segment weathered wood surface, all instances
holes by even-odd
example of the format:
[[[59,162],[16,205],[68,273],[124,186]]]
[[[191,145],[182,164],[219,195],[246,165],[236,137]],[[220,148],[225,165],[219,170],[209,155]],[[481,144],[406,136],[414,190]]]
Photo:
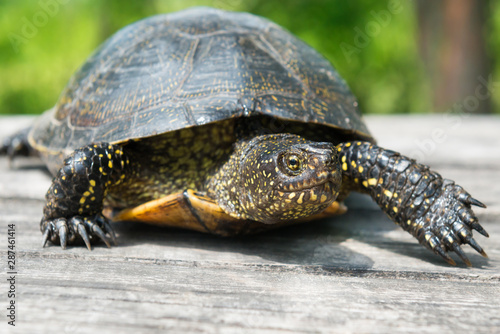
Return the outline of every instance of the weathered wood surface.
[[[0,214],[3,234],[0,238],[3,274],[0,284],[2,319],[0,333],[128,333],[173,332],[242,333],[248,332],[279,333],[287,332],[382,333],[392,332],[415,333],[500,333],[500,134],[500,117],[444,118],[440,116],[381,117],[373,116],[366,119],[380,145],[413,155],[422,155],[425,161],[442,174],[455,180],[488,206],[486,210],[475,210],[482,224],[490,234],[490,238],[476,237],[491,258],[485,259],[466,247],[474,267],[451,267],[422,247],[409,235],[387,219],[367,197],[359,196],[350,197],[348,214],[333,220],[288,228],[247,238],[223,239],[193,232],[165,229],[129,223],[115,223],[120,245],[109,249],[98,244],[91,253],[82,247],[72,247],[64,251],[54,246],[40,248],[41,236],[38,226],[44,197],[50,178],[35,159],[20,159],[11,170],[5,158],[0,158]],[[7,289],[6,224],[16,224],[17,239],[16,329],[6,325]],[[0,134],[4,135],[29,123],[31,118],[3,117],[0,121]],[[420,154],[418,144],[426,143],[424,154]]]

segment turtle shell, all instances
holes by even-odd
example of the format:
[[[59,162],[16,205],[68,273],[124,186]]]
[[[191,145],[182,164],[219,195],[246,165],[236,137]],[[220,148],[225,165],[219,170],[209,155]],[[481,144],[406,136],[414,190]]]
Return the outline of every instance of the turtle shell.
[[[56,105],[38,120],[30,134],[30,143],[40,151],[66,154],[79,147],[96,142],[120,143],[132,139],[138,139],[189,127],[235,118],[262,114],[285,120],[323,124],[352,134],[355,138],[373,140],[363,121],[356,100],[343,80],[328,61],[312,48],[279,26],[263,18],[246,13],[229,12],[210,8],[194,8],[171,14],[158,15],[139,21],[120,30],[105,42],[72,77]]]

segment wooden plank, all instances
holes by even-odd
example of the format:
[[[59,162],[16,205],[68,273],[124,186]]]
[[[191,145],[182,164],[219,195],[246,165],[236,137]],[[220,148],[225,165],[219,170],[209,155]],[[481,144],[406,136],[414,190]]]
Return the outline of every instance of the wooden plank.
[[[500,205],[496,201],[500,196],[498,168],[500,164],[500,139],[496,134],[500,121],[497,117],[469,117],[457,128],[449,127],[445,120],[437,116],[370,116],[367,122],[381,145],[411,155],[425,139],[432,138],[432,129],[444,129],[448,137],[423,157],[443,175],[454,179],[489,206],[487,210],[477,210],[480,221],[490,234],[490,238],[476,237],[491,258],[485,259],[466,248],[474,267],[451,267],[419,245],[412,237],[390,222],[368,198],[360,195],[349,198],[349,214],[327,221],[292,227],[245,238],[225,239],[197,233],[129,223],[114,224],[121,244],[110,249],[98,244],[91,253],[81,247],[72,247],[64,251],[54,246],[42,248],[38,225],[43,205],[43,197],[51,178],[35,159],[23,159],[15,163],[16,169],[9,169],[5,158],[0,158],[0,207],[2,226],[16,223],[18,267],[17,284],[17,326],[14,330],[3,321],[0,328],[13,333],[74,332],[81,333],[196,332],[242,333],[258,331],[265,333],[297,332],[302,333],[335,332],[359,333],[416,332],[422,333],[455,332],[494,333],[500,331],[500,225]],[[31,118],[3,117],[0,121],[0,133],[6,133],[29,123]],[[0,285],[4,297],[8,287],[3,278]],[[1,251],[5,255],[7,244],[4,234]],[[4,278],[8,269],[2,256]],[[4,311],[8,301],[3,297],[1,301]]]

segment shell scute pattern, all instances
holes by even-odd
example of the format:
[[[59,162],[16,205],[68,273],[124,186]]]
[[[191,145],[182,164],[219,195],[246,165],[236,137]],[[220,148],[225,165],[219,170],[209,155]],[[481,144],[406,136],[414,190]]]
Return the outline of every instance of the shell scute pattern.
[[[266,114],[286,120],[311,122],[354,131],[367,138],[371,138],[363,122],[355,99],[344,82],[325,59],[314,50],[272,22],[244,13],[232,13],[206,9],[194,9],[173,15],[161,15],[137,22],[121,30],[103,44],[73,77],[49,117],[39,122],[31,133],[32,141],[39,150],[56,151],[64,149],[68,152],[91,142],[121,143],[129,139],[148,137],[153,135],[236,117]]]

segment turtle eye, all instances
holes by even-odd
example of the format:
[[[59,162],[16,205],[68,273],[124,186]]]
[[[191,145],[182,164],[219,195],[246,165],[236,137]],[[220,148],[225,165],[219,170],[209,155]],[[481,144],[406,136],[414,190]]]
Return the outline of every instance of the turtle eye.
[[[297,171],[301,170],[302,166],[302,162],[300,157],[298,155],[294,154],[290,154],[285,157],[285,162],[288,169],[293,172],[297,172]]]

